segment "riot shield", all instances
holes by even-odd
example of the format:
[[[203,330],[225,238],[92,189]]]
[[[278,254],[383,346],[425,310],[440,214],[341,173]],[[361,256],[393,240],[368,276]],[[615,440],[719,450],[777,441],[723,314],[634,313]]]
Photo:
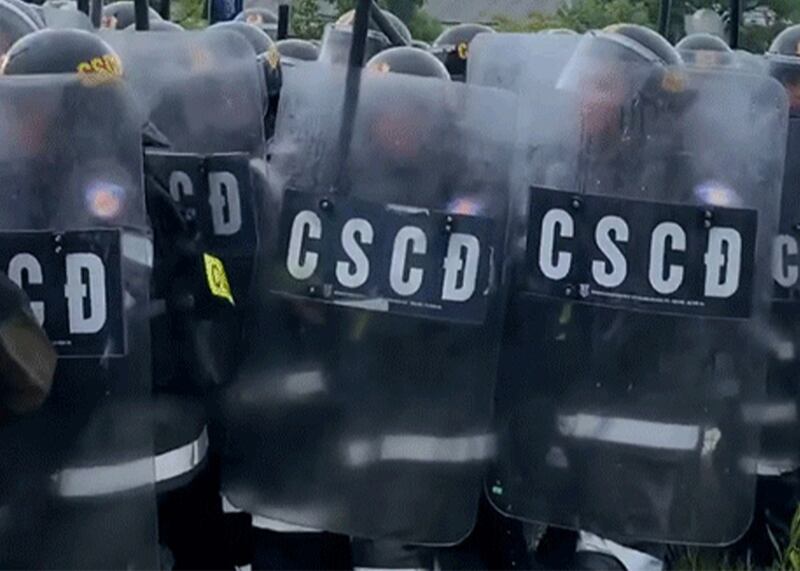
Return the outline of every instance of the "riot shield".
[[[427,78],[364,72],[353,118],[342,113],[354,103],[345,97],[345,67],[313,63],[294,69],[285,86],[267,172],[273,218],[261,223],[262,242],[242,346],[244,360],[237,381],[228,388],[223,406],[227,435],[222,491],[234,507],[284,523],[367,538],[391,539],[403,543],[454,543],[466,536],[474,522],[485,464],[495,451],[491,425],[493,378],[498,348],[508,195],[507,176],[512,152],[513,96],[503,91],[463,86]]]
[[[5,197],[0,217],[0,268],[29,295],[32,310],[59,354],[53,389],[42,407],[34,413],[3,420],[0,430],[0,564],[5,568],[154,568],[158,566],[151,419],[149,414],[150,380],[149,285],[153,251],[147,226],[142,178],[140,120],[123,83],[90,81],[76,76],[5,77],[0,84],[0,165]]]
[[[521,100],[535,103],[519,108],[525,175],[517,184],[528,193],[518,208],[526,222],[515,227],[514,278],[503,342],[497,390],[498,458],[487,480],[487,493],[497,509],[512,517],[595,532],[610,539],[719,544],[733,541],[747,528],[753,511],[758,429],[747,417],[746,405],[763,394],[766,366],[770,244],[775,231],[786,127],[786,101],[777,84],[762,76],[668,66],[629,40],[597,33],[585,35],[569,57],[548,59],[567,63],[558,70],[544,69],[536,53],[556,49],[553,37],[536,37],[527,50],[531,63],[520,82]]]
[[[141,33],[109,33],[104,36],[122,59],[126,77],[150,121],[166,138],[167,147],[147,149],[145,170],[149,181],[167,190],[181,207],[189,211],[209,249],[221,257],[230,273],[234,299],[244,296],[249,284],[257,238],[254,196],[261,179],[265,154],[264,121],[266,94],[263,71],[250,45],[236,33],[218,30],[177,34]]]

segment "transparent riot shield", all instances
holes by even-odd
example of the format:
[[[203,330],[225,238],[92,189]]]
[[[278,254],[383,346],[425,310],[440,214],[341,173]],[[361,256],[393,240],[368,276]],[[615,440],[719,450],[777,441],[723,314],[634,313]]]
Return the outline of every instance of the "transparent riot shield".
[[[5,197],[0,216],[0,268],[29,295],[32,310],[59,354],[53,389],[42,407],[34,413],[3,419],[0,429],[0,564],[5,568],[154,568],[158,566],[151,419],[149,414],[150,380],[149,286],[152,258],[142,182],[141,125],[130,95],[122,83],[93,81],[72,76],[44,76],[33,78],[4,78],[0,85],[0,168]]]
[[[779,229],[774,244],[772,264],[774,287],[771,323],[773,329],[769,338],[769,346],[771,358],[765,399],[754,403],[746,410],[747,418],[755,424],[762,426],[762,447],[759,459],[759,475],[777,476],[797,470],[800,466],[800,450],[798,408],[800,404],[800,358],[797,347],[800,339],[800,306],[798,250],[798,232],[800,228],[800,198],[796,186],[800,170],[796,157],[800,154],[800,119],[792,116],[789,122],[789,127]]]
[[[235,299],[244,296],[249,285],[257,240],[256,231],[255,194],[262,185],[265,153],[264,122],[266,95],[263,66],[257,61],[252,47],[238,34],[228,31],[214,30],[176,34],[111,32],[104,36],[121,57],[125,75],[150,122],[166,139],[164,148],[147,148],[145,168],[148,184],[155,184],[168,191],[180,206],[189,211],[208,248],[223,259],[230,275]]]
[[[477,510],[485,464],[495,451],[491,425],[493,380],[499,342],[503,264],[508,200],[507,175],[511,156],[514,98],[505,92],[401,75],[364,73],[353,117],[345,112],[345,69],[321,64],[296,67],[285,86],[268,171],[272,219],[262,224],[263,242],[242,346],[244,359],[238,380],[228,388],[223,408],[227,434],[222,488],[233,506],[270,519],[308,528],[409,543],[454,543],[469,533]]]
[[[625,39],[598,33],[584,36],[561,70],[541,69],[535,41],[527,50],[531,63],[520,82],[521,112],[524,178],[517,183],[528,192],[517,212],[525,222],[515,226],[514,281],[505,328],[497,391],[498,458],[487,480],[487,493],[497,509],[512,517],[594,532],[619,541],[643,540],[719,544],[733,541],[747,528],[753,511],[759,428],[748,419],[747,405],[763,395],[767,363],[770,247],[776,228],[786,126],[786,101],[779,85],[762,76],[665,66],[657,57]],[[553,39],[542,37],[541,51],[553,49]]]

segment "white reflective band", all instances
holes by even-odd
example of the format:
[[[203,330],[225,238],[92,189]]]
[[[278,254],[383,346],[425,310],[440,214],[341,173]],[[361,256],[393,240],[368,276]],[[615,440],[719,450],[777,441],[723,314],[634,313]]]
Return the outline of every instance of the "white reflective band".
[[[127,259],[144,267],[153,268],[153,244],[150,238],[136,234],[125,232],[122,235],[121,243],[122,255]]]
[[[697,449],[700,442],[700,427],[696,425],[687,425],[585,414],[558,415],[558,429],[561,434],[568,437],[591,440],[649,448],[687,451]]]
[[[155,459],[155,466],[156,482],[163,482],[189,473],[202,463],[207,454],[209,444],[208,439],[207,429],[205,426],[201,433],[194,441],[179,448],[157,455]]]
[[[58,492],[61,497],[76,498],[97,497],[135,490],[158,482],[162,482],[189,473],[203,461],[209,448],[207,430],[205,426],[197,439],[188,444],[156,456],[143,458],[118,464],[65,469],[53,476],[58,488]]]
[[[403,567],[394,568],[378,567],[354,566],[353,571],[428,571],[423,568],[415,568],[411,567],[407,568]]]
[[[787,401],[789,402],[778,402],[755,404],[746,404],[742,406],[742,414],[744,421],[751,424],[768,425],[785,424],[794,422],[798,419],[796,402]]]
[[[628,571],[663,571],[664,567],[664,563],[657,558],[645,553],[632,549],[590,533],[581,531],[579,541],[575,551],[584,551],[608,554],[618,559],[625,567]]]
[[[251,563],[243,566],[234,566],[235,571],[252,571],[252,567]]]
[[[149,457],[115,465],[65,469],[55,475],[59,496],[69,498],[80,498],[104,496],[122,492],[130,491],[153,484],[154,476],[153,458]]]
[[[251,526],[254,528],[283,533],[321,533],[322,531],[317,529],[291,524],[278,520],[257,515],[249,514],[251,518]],[[223,494],[221,496],[223,513],[227,514],[240,513],[247,513],[237,507]]]
[[[485,461],[493,457],[496,448],[494,435],[484,434],[482,435],[446,438],[423,435],[386,435],[377,442],[355,441],[349,443],[346,450],[347,462],[353,466],[361,466],[382,461],[394,461],[440,463],[465,463]]]
[[[761,458],[755,459],[751,457],[747,458],[742,458],[739,463],[745,473],[755,473],[760,476],[776,477],[797,470],[800,465],[800,459],[796,457],[776,458]]]
[[[261,529],[271,531],[282,533],[322,533],[322,531],[317,529],[286,523],[282,521],[264,517],[263,516],[253,515],[251,524],[253,528]]]

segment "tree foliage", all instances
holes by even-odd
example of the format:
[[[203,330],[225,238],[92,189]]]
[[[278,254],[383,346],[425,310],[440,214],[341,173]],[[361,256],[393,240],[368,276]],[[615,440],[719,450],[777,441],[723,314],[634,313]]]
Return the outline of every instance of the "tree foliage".
[[[294,5],[292,17],[292,25],[294,33],[297,37],[308,39],[319,39],[323,33],[324,24],[319,14],[319,4],[318,0],[296,0]]]
[[[600,29],[613,23],[626,22],[644,25],[656,29],[658,20],[660,0],[576,0],[551,15],[534,13],[524,20],[514,20],[500,17],[496,20],[499,31],[532,32],[550,28],[567,28],[582,32],[593,29]],[[745,25],[743,21],[740,31],[740,47],[756,52],[763,52],[777,33],[793,22],[800,22],[800,0],[742,0],[743,10],[749,12],[757,9],[764,10],[767,17],[766,25]],[[678,39],[683,35],[683,14],[692,14],[703,7],[716,11],[727,22],[729,18],[727,0],[674,0],[668,35],[672,41]]]

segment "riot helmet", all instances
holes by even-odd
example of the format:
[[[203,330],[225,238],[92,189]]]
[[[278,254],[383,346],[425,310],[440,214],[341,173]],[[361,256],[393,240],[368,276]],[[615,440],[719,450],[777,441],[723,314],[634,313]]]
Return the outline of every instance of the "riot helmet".
[[[719,52],[731,52],[730,47],[720,37],[707,33],[697,33],[686,36],[675,45],[676,49],[681,50],[718,51]]]
[[[395,73],[440,79],[450,81],[450,76],[447,69],[442,62],[432,55],[416,48],[403,46],[389,49],[375,55],[367,64],[367,70],[382,73]]]
[[[278,22],[278,18],[275,13],[270,10],[263,8],[248,8],[239,13],[233,21],[242,22],[259,29],[267,34],[276,34]]]
[[[2,2],[9,4],[15,7],[27,16],[40,28],[44,28],[46,25],[42,15],[36,7],[22,0],[2,0]]]
[[[118,77],[122,75],[122,66],[120,58],[106,42],[95,34],[81,30],[69,29],[48,29],[35,32],[23,38],[14,44],[7,54],[2,70],[4,75],[23,75],[73,73],[88,74],[105,77]]]
[[[680,53],[686,63],[700,67],[725,66],[731,65],[734,60],[733,55],[733,51],[720,37],[709,34],[703,33],[688,35],[676,44],[676,48]]]
[[[104,6],[102,13],[102,28],[122,30],[135,23],[135,6],[133,1],[129,0],[121,0]],[[149,19],[151,22],[162,19],[159,13],[151,7],[148,7]]]
[[[493,29],[487,26],[478,24],[460,24],[444,31],[433,43],[433,48],[442,60],[450,73],[451,77],[456,80],[464,81],[466,77],[467,63],[470,44],[477,35],[485,33],[494,33]]]
[[[800,116],[800,25],[794,25],[786,29],[775,38],[766,55],[768,63],[770,74],[784,86],[790,101],[790,109],[792,116]]]
[[[17,8],[11,4],[0,2],[0,58],[8,51],[14,43],[21,38],[38,30],[39,28],[34,21],[33,21]]]
[[[185,30],[182,26],[174,22],[163,20],[150,21],[149,31],[162,32],[180,32]],[[132,24],[125,29],[129,31],[135,31],[135,24]]]
[[[276,45],[282,57],[303,61],[316,61],[319,56],[319,48],[312,43],[308,41],[300,39],[285,39],[277,42]]]
[[[217,23],[211,26],[208,30],[231,30],[239,34],[247,40],[251,45],[258,56],[270,50],[274,44],[270,37],[261,29],[253,25],[250,25],[242,21],[230,21]]]
[[[621,23],[606,27],[603,31],[607,33],[616,34],[627,37],[638,43],[661,59],[666,65],[676,65],[682,62],[681,58],[677,51],[673,48],[665,38],[656,32],[644,26],[633,24]]]

